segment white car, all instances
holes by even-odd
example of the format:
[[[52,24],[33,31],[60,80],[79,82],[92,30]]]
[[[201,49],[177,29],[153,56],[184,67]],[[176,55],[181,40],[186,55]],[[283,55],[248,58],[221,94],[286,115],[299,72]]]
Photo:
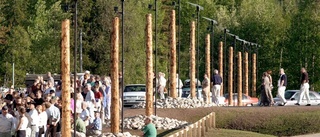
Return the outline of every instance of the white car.
[[[123,93],[123,105],[131,105],[138,104],[142,102],[145,102],[146,98],[145,96],[146,94],[146,85],[144,84],[128,84],[130,85],[126,85]]]
[[[289,105],[295,105],[295,102],[296,104],[300,96],[300,91],[298,90],[286,90],[285,93],[285,98],[287,101],[286,106]],[[317,92],[311,91],[309,91],[310,100],[310,104],[313,105],[320,105],[320,96]],[[277,98],[274,98],[275,105],[283,105],[281,101],[280,102],[280,98],[276,97]],[[307,101],[305,96],[300,104],[301,105],[307,105]]]

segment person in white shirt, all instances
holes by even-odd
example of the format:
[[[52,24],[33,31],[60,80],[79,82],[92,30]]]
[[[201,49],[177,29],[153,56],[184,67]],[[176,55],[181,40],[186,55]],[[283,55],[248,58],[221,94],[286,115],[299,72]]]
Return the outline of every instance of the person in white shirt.
[[[48,101],[46,104],[46,109],[47,107],[46,111],[48,118],[47,129],[46,136],[50,135],[51,137],[55,137],[56,135],[57,129],[57,125],[60,120],[60,109],[53,105],[56,103],[56,99],[54,98],[53,97],[50,101],[50,104]]]
[[[178,93],[178,97],[181,98],[182,96],[182,90],[183,84],[179,76],[179,74],[176,74],[176,86]]]
[[[29,104],[28,103],[29,107],[30,111],[29,111],[27,115],[26,115],[30,123],[31,131],[31,137],[37,137],[38,135],[39,129],[38,125],[39,127],[39,115],[36,109],[35,110],[35,105],[34,103],[36,102],[33,102]]]
[[[26,110],[24,107],[21,107],[19,110],[20,117],[19,118],[19,122],[17,126],[16,133],[16,137],[24,137],[28,136],[26,134],[26,132],[28,125],[29,122],[27,117],[25,116]]]
[[[14,118],[11,114],[8,113],[8,108],[9,107],[5,106],[3,107],[2,108],[2,114],[0,114],[0,137],[12,137],[11,132],[14,132],[15,126],[16,126]]]
[[[165,74],[161,72],[159,72],[159,86],[158,91],[160,95],[160,99],[165,99],[164,92],[166,84]]]
[[[91,117],[94,117],[94,107],[96,102],[95,99],[93,91],[91,89],[91,85],[92,84],[88,83],[85,88],[84,91],[86,94],[84,101],[87,103],[87,107],[89,111]],[[92,121],[93,120],[90,120],[90,124]]]
[[[36,108],[38,112],[39,116],[39,122],[38,126],[39,128],[39,132],[38,137],[44,137],[45,135],[47,123],[48,118],[47,114],[44,110],[44,109],[43,105],[38,105]]]

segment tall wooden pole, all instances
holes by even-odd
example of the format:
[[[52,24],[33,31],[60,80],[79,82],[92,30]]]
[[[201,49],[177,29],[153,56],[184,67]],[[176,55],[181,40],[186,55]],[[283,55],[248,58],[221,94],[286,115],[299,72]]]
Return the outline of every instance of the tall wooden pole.
[[[172,10],[171,13],[170,33],[171,38],[170,43],[170,96],[173,98],[177,98],[177,90],[176,86],[177,82],[176,77],[176,71],[177,67],[176,62],[176,23],[175,10]]]
[[[237,89],[238,87],[237,91],[238,93],[238,103],[237,101],[238,106],[242,106],[242,56],[241,52],[238,52],[238,76],[237,74],[238,78],[238,84]]]
[[[70,78],[70,21],[68,20],[64,20],[62,23],[62,31],[61,36],[62,40],[61,45],[61,67],[62,87],[62,132],[62,136],[65,137],[71,137],[71,120],[70,113],[71,115],[70,104]]]
[[[112,80],[111,89],[112,93],[111,100],[112,98],[111,109],[111,131],[114,135],[115,134],[119,133],[119,128],[120,124],[119,123],[120,119],[119,114],[119,72],[119,18],[117,17],[115,17],[113,21],[112,35],[111,44],[112,48],[111,46],[111,82]]]
[[[211,55],[210,54],[210,34],[207,34],[206,41],[205,53],[206,55],[206,60],[205,69],[206,67],[205,71],[209,79],[209,81],[207,82],[211,83],[210,81],[211,77],[211,73],[210,66],[211,68],[210,63],[211,62],[210,59]],[[211,94],[207,93],[207,97],[206,97],[209,103],[213,100],[210,98],[210,95]],[[209,84],[209,89],[210,87],[209,91],[210,93],[211,88],[211,84]]]
[[[147,21],[146,30],[146,67],[146,115],[149,116],[153,114],[153,76],[154,78],[153,69],[153,60],[152,37],[153,33],[152,32],[152,16],[151,14],[147,14],[146,17]]]
[[[195,86],[196,86],[195,83],[195,71],[196,67],[195,62],[195,55],[196,57],[195,52],[195,21],[192,21],[191,24],[190,41],[190,66],[191,64],[190,69],[190,87],[191,97],[194,98],[196,97]]]
[[[223,79],[223,44],[222,40],[219,44],[219,58],[218,56],[219,64],[219,74]],[[223,87],[225,86],[222,86],[226,83],[222,83],[221,86],[220,92],[220,96],[223,96],[224,91],[222,90],[224,90]]]
[[[256,82],[257,78],[256,71],[256,53],[253,53],[252,58],[252,96],[255,97],[256,97]]]
[[[228,79],[229,82],[228,83],[228,88],[229,96],[228,101],[229,99],[228,104],[229,106],[233,104],[233,81],[232,83],[233,79],[233,66],[232,68],[233,64],[233,47],[230,46],[229,49],[229,66],[232,66],[228,68],[230,69],[229,70],[228,74],[229,72]]]
[[[205,51],[206,58],[205,71],[208,76],[209,80],[211,77],[210,62],[211,62],[210,59],[210,34],[207,34],[206,41],[205,40],[206,44]]]
[[[248,52],[245,52],[244,55],[244,95],[245,93],[248,97],[249,93],[248,95],[249,91],[249,73],[248,58]]]

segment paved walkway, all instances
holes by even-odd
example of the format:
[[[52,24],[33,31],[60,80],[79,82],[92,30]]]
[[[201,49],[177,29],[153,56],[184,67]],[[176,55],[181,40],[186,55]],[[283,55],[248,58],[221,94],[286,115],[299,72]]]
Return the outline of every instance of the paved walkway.
[[[305,135],[293,136],[296,137],[320,137],[320,133],[316,133],[318,134],[311,134]]]

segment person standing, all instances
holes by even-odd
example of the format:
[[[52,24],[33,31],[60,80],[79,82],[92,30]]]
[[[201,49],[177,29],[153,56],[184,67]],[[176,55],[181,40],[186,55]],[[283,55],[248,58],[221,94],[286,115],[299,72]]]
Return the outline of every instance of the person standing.
[[[309,82],[308,74],[305,68],[301,68],[301,78],[300,83],[301,81],[300,92],[300,96],[298,102],[294,105],[300,105],[301,102],[304,97],[305,95],[307,100],[307,105],[305,106],[311,106],[310,102],[309,91],[309,86],[308,82]]]
[[[267,74],[265,78],[265,80],[267,80],[265,84],[266,84],[265,87],[265,92],[269,102],[269,106],[273,106],[274,102],[272,92],[273,87],[272,80],[272,75],[271,77],[272,72],[273,71],[269,70],[268,69]]]
[[[21,107],[19,110],[20,117],[19,118],[19,122],[17,126],[16,133],[16,137],[27,137],[26,132],[28,126],[28,122],[29,122],[27,117],[25,116],[26,110],[24,107]],[[34,135],[33,137],[35,137]]]
[[[210,81],[207,74],[204,74],[204,80],[202,82],[202,92],[204,101],[207,105],[208,104],[210,103],[209,99],[210,101],[209,97],[210,99],[209,95],[210,91]]]
[[[28,104],[30,110],[27,114],[26,116],[27,116],[29,123],[30,121],[31,135],[33,137],[37,137],[39,132],[39,114],[35,107],[35,102],[32,102]]]
[[[260,95],[260,100],[259,98],[260,102],[260,106],[269,106],[270,103],[267,97],[266,91],[265,88],[265,79],[267,76],[268,75],[267,72],[264,72],[262,78],[262,83],[260,87],[261,94]]]
[[[273,105],[273,99],[271,93],[271,89],[270,84],[271,86],[270,81],[270,77],[267,75],[270,75],[266,72],[264,72],[263,82],[265,94],[267,98],[268,102],[268,105],[271,106]]]
[[[14,117],[10,114],[8,112],[8,108],[7,106],[3,106],[2,109],[2,114],[0,114],[0,137],[11,137],[11,132],[14,131],[15,127],[15,121]]]
[[[59,108],[55,106],[56,102],[56,99],[52,98],[50,101],[50,102],[46,103],[46,109],[47,107],[46,111],[48,119],[47,126],[46,136],[49,136],[50,134],[50,137],[56,137],[57,129],[58,122],[60,121],[60,112]]]
[[[280,70],[280,77],[278,81],[278,97],[279,97],[281,101],[283,106],[286,105],[287,102],[284,95],[285,95],[285,91],[287,84],[287,77],[285,73],[284,74],[284,70],[282,67]]]
[[[156,137],[157,135],[157,131],[154,124],[152,124],[152,118],[150,117],[146,117],[144,121],[145,125],[142,130],[143,133],[142,134],[143,137]]]
[[[159,72],[159,86],[158,91],[160,95],[160,99],[165,99],[164,91],[165,89],[166,83],[166,79],[164,78],[165,76],[165,74],[161,72]]]
[[[176,74],[176,86],[178,93],[178,97],[181,98],[182,96],[182,90],[183,84],[179,76],[179,74]]]
[[[220,96],[220,92],[222,81],[222,77],[218,74],[218,70],[216,68],[214,71],[214,74],[211,79],[211,84],[213,85],[212,90],[212,102],[216,103],[216,105],[219,105],[219,100],[218,100]]]

